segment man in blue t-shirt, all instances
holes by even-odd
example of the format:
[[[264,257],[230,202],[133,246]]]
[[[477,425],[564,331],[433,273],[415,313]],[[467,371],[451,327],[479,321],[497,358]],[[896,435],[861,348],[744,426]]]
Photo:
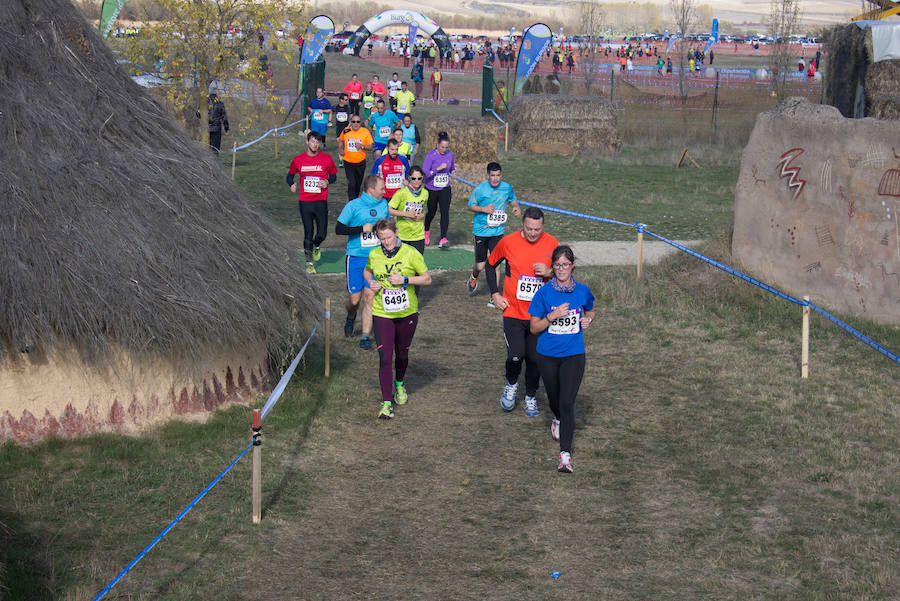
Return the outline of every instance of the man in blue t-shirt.
[[[476,292],[479,273],[484,269],[488,255],[504,235],[507,218],[507,205],[511,205],[512,211],[516,217],[520,217],[520,208],[512,187],[507,182],[501,181],[502,173],[501,164],[492,161],[486,168],[488,179],[474,188],[467,205],[468,210],[474,213],[473,225],[475,260],[472,272],[467,284],[467,289],[472,296]]]
[[[372,113],[367,123],[367,127],[372,134],[374,142],[374,156],[379,157],[386,146],[387,141],[393,131],[394,124],[400,122],[400,118],[392,111],[387,110],[384,100],[380,98],[375,103],[376,112]]]
[[[388,203],[383,197],[385,189],[383,179],[377,175],[369,174],[363,180],[363,192],[361,196],[348,202],[341,211],[336,223],[336,235],[348,235],[345,267],[349,296],[346,304],[347,314],[344,330],[345,337],[352,336],[361,296],[363,300],[362,307],[362,328],[363,336],[359,347],[364,350],[372,350],[371,334],[373,325],[372,308],[373,295],[366,284],[363,275],[370,251],[380,244],[374,229],[374,224],[379,220],[389,218]]]
[[[331,116],[333,108],[329,100],[325,97],[323,88],[317,88],[316,93],[316,97],[311,100],[308,107],[309,125],[310,129],[317,132],[325,138],[328,128],[331,123]],[[326,149],[326,145],[323,142],[322,149]]]

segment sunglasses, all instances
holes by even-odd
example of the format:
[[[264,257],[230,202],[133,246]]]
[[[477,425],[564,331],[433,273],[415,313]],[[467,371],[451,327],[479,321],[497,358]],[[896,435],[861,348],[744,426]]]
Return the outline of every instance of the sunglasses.
[[[351,123],[361,123],[361,120],[351,120]]]
[[[420,177],[409,177],[408,179],[411,181],[420,181],[424,178]]]

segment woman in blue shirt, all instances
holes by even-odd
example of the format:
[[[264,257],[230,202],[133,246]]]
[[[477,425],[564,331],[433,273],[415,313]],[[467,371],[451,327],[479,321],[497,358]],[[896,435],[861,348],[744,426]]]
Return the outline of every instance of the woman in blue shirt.
[[[574,431],[574,404],[584,372],[585,364],[585,349],[582,331],[588,328],[594,317],[594,297],[586,285],[576,282],[572,274],[575,264],[574,254],[569,246],[559,245],[551,255],[553,278],[541,287],[532,300],[529,308],[531,333],[538,334],[537,346],[538,362],[551,410],[555,416],[551,424],[551,436],[560,442],[558,471],[562,473],[572,473],[571,450]]]

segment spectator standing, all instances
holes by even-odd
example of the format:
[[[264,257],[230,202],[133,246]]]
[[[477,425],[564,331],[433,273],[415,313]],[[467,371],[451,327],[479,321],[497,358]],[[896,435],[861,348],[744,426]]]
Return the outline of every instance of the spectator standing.
[[[440,70],[436,68],[433,72],[430,79],[432,95],[433,100],[436,102],[440,101],[441,84],[443,80],[443,75]]]
[[[228,134],[230,128],[224,103],[218,99],[216,92],[211,92],[208,98],[208,122],[209,146],[216,155],[220,152],[222,133]]]
[[[414,83],[415,91],[415,95],[418,99],[421,97],[424,80],[424,67],[421,59],[411,68],[410,77]]]

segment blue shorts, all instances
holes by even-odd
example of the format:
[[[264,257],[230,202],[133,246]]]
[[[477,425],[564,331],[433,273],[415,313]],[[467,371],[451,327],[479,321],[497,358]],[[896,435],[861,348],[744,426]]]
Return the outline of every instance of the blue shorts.
[[[345,258],[345,270],[347,282],[348,292],[352,294],[362,292],[363,288],[370,288],[363,275],[365,267],[368,261],[368,257],[359,257],[347,255]]]
[[[382,151],[386,148],[386,143],[374,142],[373,149],[374,152],[376,157],[378,157]]]
[[[327,132],[328,126],[327,122],[323,123],[319,123],[310,121],[310,129],[320,134],[324,137]]]

